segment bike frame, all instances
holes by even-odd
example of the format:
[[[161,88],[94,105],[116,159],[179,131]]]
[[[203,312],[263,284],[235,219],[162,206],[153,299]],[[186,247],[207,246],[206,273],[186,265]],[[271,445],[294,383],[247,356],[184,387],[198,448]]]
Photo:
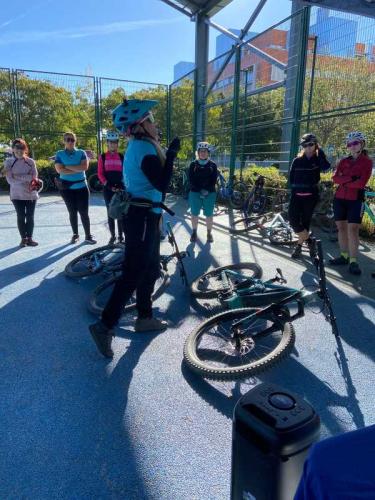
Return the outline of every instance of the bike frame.
[[[364,211],[368,216],[373,224],[375,224],[375,215],[367,201],[365,199],[364,206]],[[365,196],[368,198],[375,198],[375,192],[367,191],[369,192],[365,192]]]
[[[278,321],[291,322],[303,316],[305,305],[316,297],[322,299],[326,311],[326,319],[331,323],[333,335],[339,337],[335,314],[334,316],[331,301],[327,289],[322,247],[320,240],[316,240],[316,250],[313,262],[317,270],[318,276],[318,287],[317,291],[309,292],[303,289],[296,289],[274,284],[282,279],[282,272],[278,270],[280,276],[263,283],[261,280],[249,278],[248,281],[253,281],[254,285],[247,289],[245,287],[241,292],[232,289],[227,279],[230,290],[231,297],[222,296],[222,301],[228,305],[230,309],[236,309],[240,307],[248,307],[246,303],[246,297],[251,297],[251,294],[256,292],[256,283],[258,283],[258,291],[260,291],[259,286],[266,287],[269,289],[279,290],[285,292],[285,296],[278,301],[256,311],[237,321],[232,324],[231,328],[234,339],[237,336],[244,337],[240,327],[243,323],[257,319],[270,313],[274,316],[278,318]],[[280,311],[291,302],[296,302],[298,307],[296,313],[291,315],[289,310],[282,321],[279,316]],[[233,271],[227,271],[228,273]]]

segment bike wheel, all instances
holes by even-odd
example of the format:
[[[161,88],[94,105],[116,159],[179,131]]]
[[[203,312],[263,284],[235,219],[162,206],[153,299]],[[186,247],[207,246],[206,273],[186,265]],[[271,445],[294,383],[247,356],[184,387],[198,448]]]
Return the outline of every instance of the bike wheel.
[[[239,264],[233,264],[219,267],[205,273],[196,278],[191,284],[191,293],[194,297],[207,298],[215,298],[226,289],[221,284],[221,272],[227,270],[239,271],[244,278],[261,278],[262,274],[262,269],[258,264],[252,263],[241,263]],[[235,285],[235,280],[231,282]]]
[[[93,174],[89,176],[88,181],[88,185],[91,192],[98,193],[103,191],[103,184],[101,183],[97,174]]]
[[[65,268],[65,274],[69,277],[76,278],[88,276],[99,273],[101,271],[106,267],[112,270],[120,269],[124,256],[124,245],[119,244],[115,245],[107,245],[88,251],[69,262]]]
[[[184,360],[191,369],[207,378],[219,380],[234,379],[258,373],[270,367],[291,351],[295,341],[295,334],[292,324],[286,321],[286,315],[281,309],[279,315],[270,312],[266,312],[246,320],[245,318],[258,310],[253,308],[247,308],[228,311],[218,314],[201,323],[196,330],[189,335],[185,343],[183,352]],[[239,335],[234,338],[231,328],[233,323],[240,320],[245,320],[237,327]]]
[[[94,314],[100,316],[113,290],[115,283],[119,277],[119,275],[115,275],[102,283],[93,291],[89,300],[88,309]],[[169,284],[169,276],[165,271],[161,270],[159,277],[155,284],[152,300],[155,300],[160,297]],[[136,307],[136,299],[135,292],[124,307],[123,315]]]
[[[230,197],[230,201],[232,208],[237,209],[241,209],[244,205],[248,189],[247,185],[244,183],[239,181],[233,184],[233,189],[232,193]]]
[[[293,232],[291,228],[283,227],[276,227],[271,229],[268,235],[269,241],[270,239],[271,244],[275,245],[292,244],[293,240]]]

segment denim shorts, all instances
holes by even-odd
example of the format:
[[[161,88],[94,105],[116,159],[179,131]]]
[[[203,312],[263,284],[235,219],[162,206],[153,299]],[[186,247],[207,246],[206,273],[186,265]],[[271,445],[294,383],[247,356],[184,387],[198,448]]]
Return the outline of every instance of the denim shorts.
[[[216,192],[210,192],[206,197],[201,197],[200,192],[192,192],[192,190],[189,194],[189,202],[191,210],[191,214],[198,217],[202,209],[205,216],[210,217],[213,215],[216,198]]]

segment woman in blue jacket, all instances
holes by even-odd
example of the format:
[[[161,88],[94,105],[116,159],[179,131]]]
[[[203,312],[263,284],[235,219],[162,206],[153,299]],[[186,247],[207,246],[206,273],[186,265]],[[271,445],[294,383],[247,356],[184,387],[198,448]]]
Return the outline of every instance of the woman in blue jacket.
[[[142,201],[148,207],[131,205],[127,213],[123,218],[123,226],[126,243],[126,248],[121,277],[117,282],[102,314],[101,320],[89,327],[92,336],[100,352],[107,358],[113,357],[112,345],[113,329],[120,319],[125,305],[135,291],[138,317],[135,324],[135,332],[164,330],[168,326],[166,322],[153,317],[152,308],[152,295],[155,283],[160,274],[160,244],[159,225],[163,195],[166,191],[172,175],[173,163],[180,146],[179,138],[174,138],[165,155],[158,142],[158,131],[151,109],[158,101],[133,99],[125,101],[113,110],[113,122],[118,131],[129,137],[129,143],[125,154],[123,175],[125,187],[133,202]]]

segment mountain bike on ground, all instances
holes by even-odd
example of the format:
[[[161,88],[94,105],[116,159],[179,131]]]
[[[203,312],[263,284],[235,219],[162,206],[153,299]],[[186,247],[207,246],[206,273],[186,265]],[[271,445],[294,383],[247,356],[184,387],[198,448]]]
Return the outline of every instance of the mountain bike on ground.
[[[191,289],[195,297],[215,298],[227,309],[201,323],[188,337],[184,346],[184,360],[192,370],[208,378],[221,380],[238,378],[255,374],[272,366],[292,350],[295,340],[295,333],[292,323],[305,315],[305,307],[317,301],[321,302],[321,311],[330,323],[334,336],[340,336],[327,287],[322,246],[320,240],[314,240],[311,250],[311,257],[317,271],[318,283],[314,290],[289,288],[279,268],[275,277],[267,281],[260,280],[261,268],[255,264],[242,264],[226,266],[209,271],[192,282]],[[291,308],[291,304],[298,304],[296,313]]]
[[[287,209],[288,205],[287,200],[288,194],[285,189],[275,189],[272,197],[265,201],[265,206],[271,205],[268,210],[258,214],[235,220],[231,226],[230,231],[231,234],[241,234],[256,230],[265,238],[268,238],[272,244],[277,245],[287,244],[288,245],[293,244],[296,240],[294,233],[287,219]]]
[[[171,223],[166,222],[168,241],[172,248],[172,253],[167,255],[160,255],[160,275],[155,285],[154,292],[151,299],[155,300],[163,294],[170,282],[170,276],[168,272],[168,266],[171,261],[176,260],[180,277],[184,285],[188,287],[188,280],[185,268],[182,260],[189,254],[184,251],[180,251],[172,229]],[[119,269],[114,272],[110,270],[111,276],[98,286],[92,293],[90,298],[88,307],[91,312],[96,315],[100,315],[102,312],[111,294],[116,282],[119,278],[121,274],[121,265]],[[123,315],[135,308],[136,304],[135,293],[124,307]],[[107,270],[105,273],[109,274]]]

